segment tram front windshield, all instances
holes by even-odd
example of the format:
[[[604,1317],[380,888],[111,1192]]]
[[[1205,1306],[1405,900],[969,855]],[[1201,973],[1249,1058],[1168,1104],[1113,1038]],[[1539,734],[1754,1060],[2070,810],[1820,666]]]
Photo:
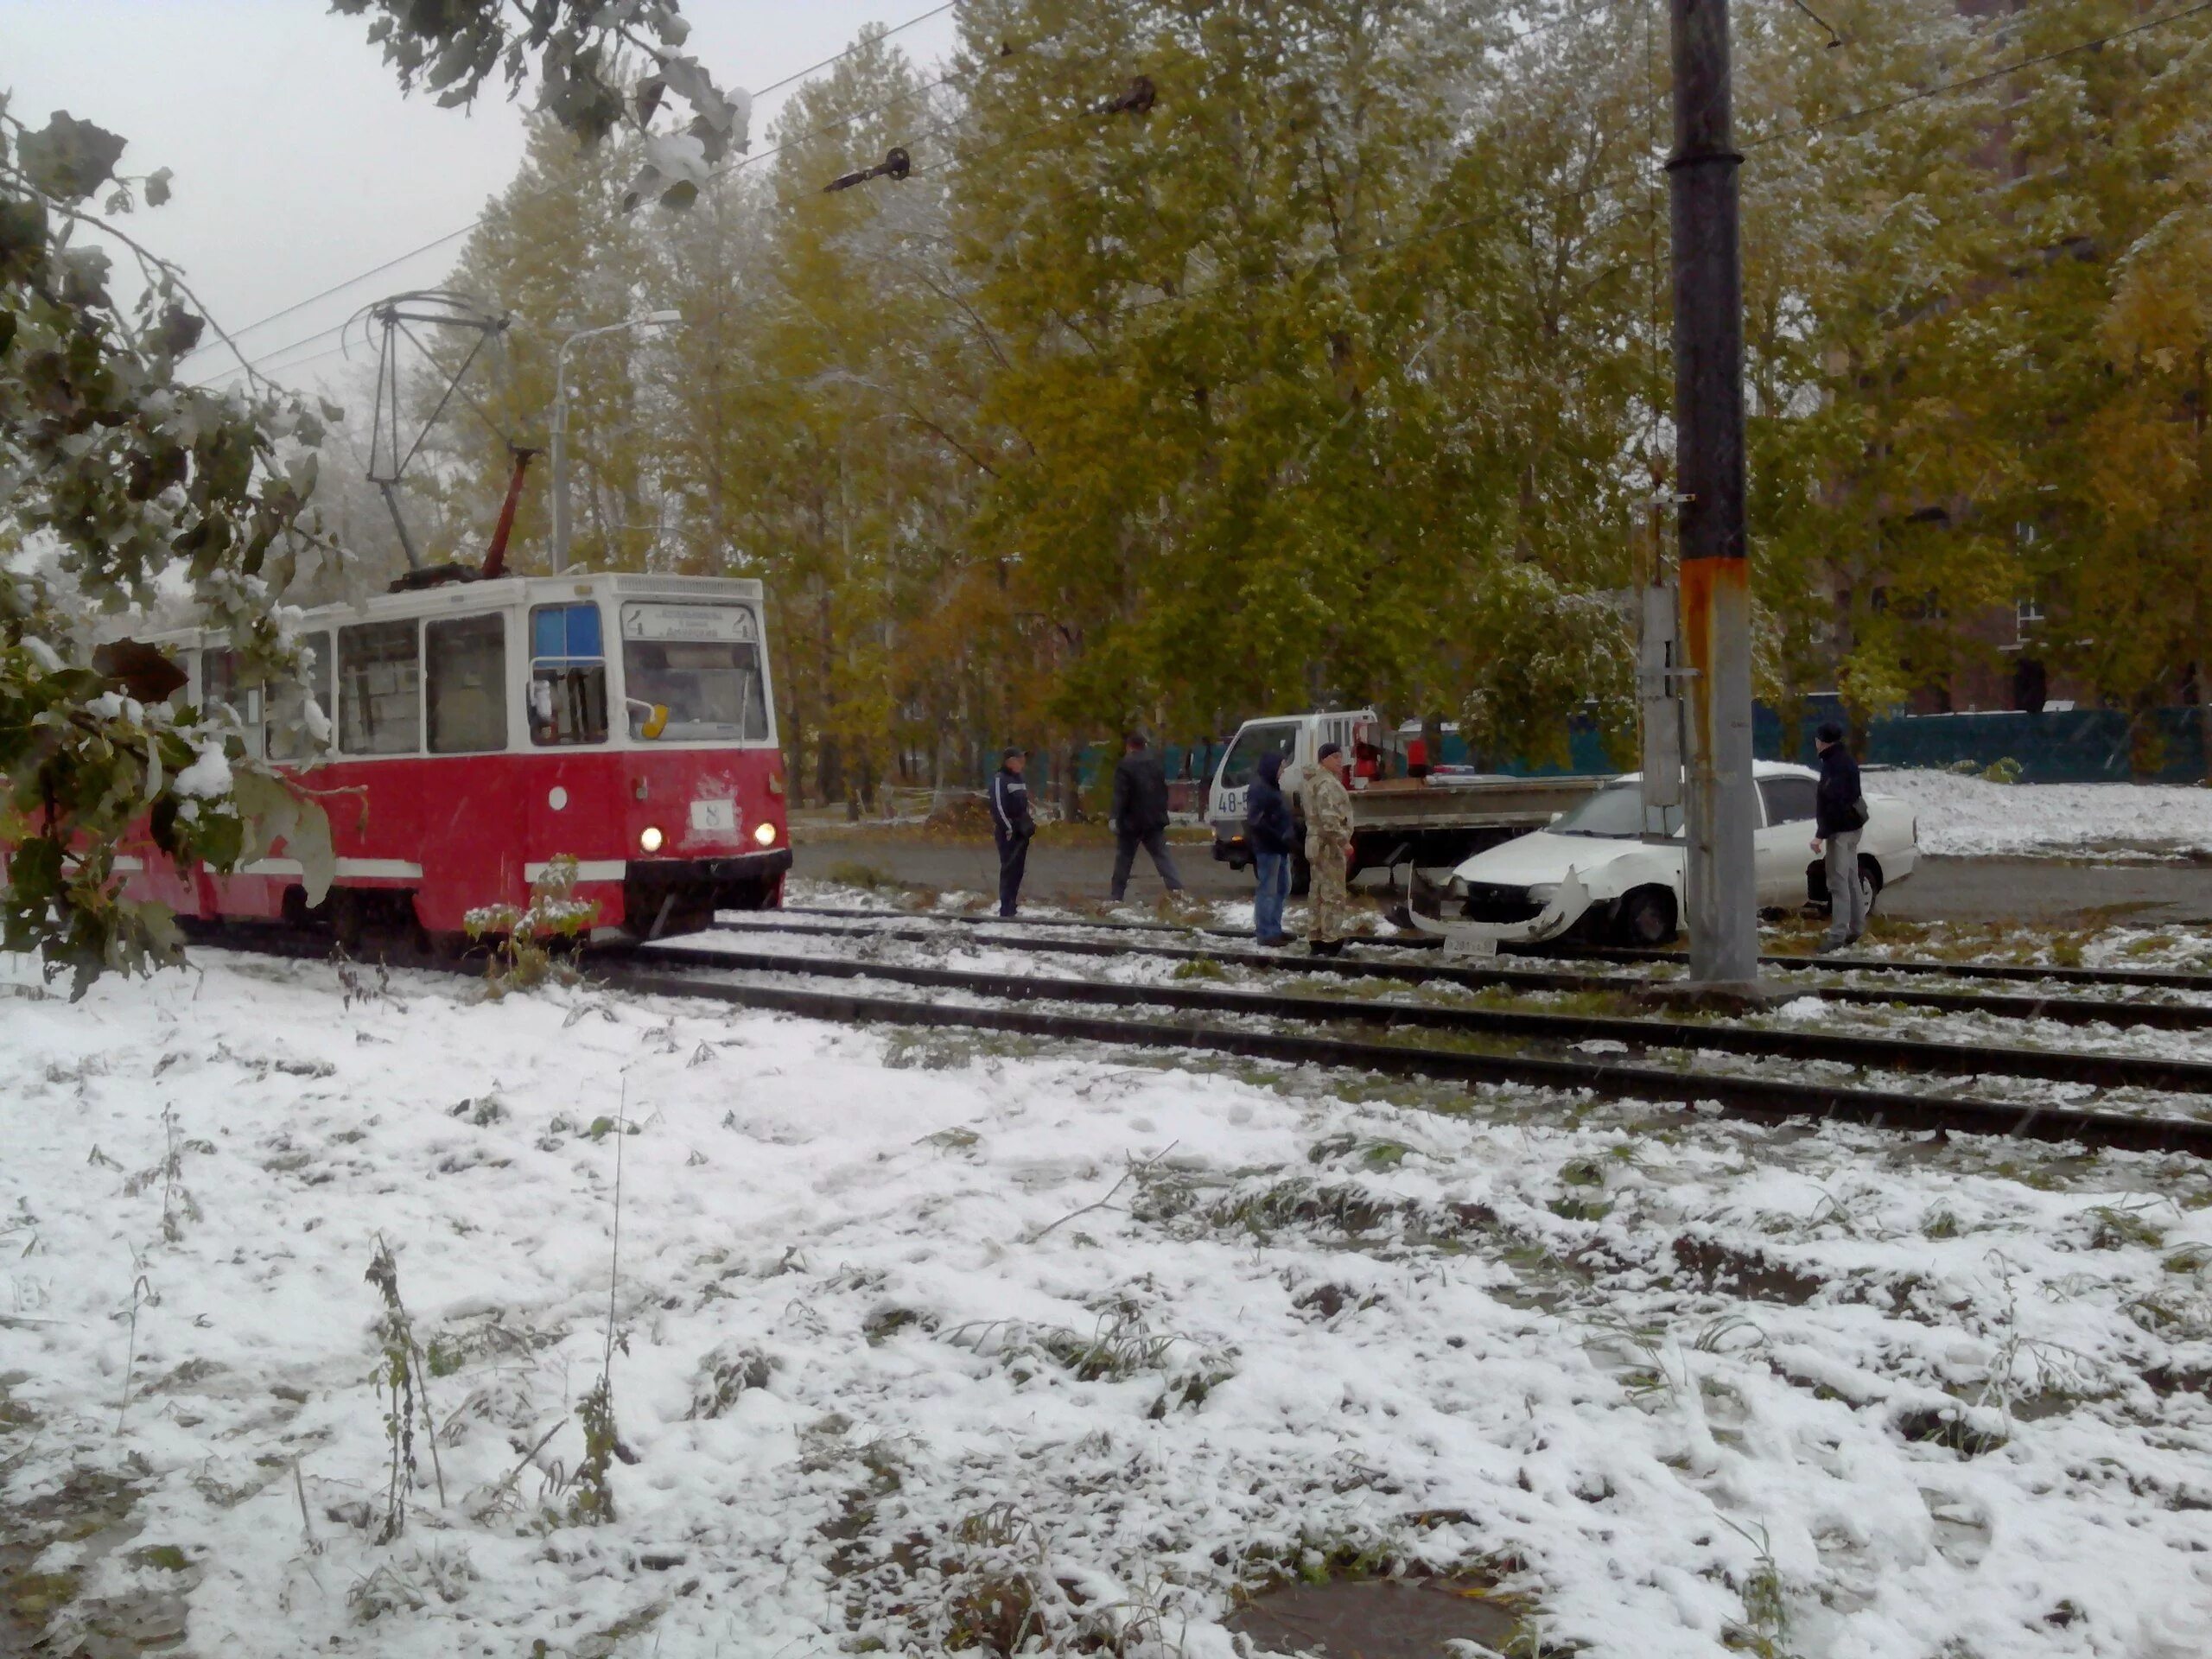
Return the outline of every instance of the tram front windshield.
[[[709,740],[763,741],[770,734],[757,619],[744,605],[625,604],[622,619],[625,685],[631,735],[641,739],[656,705],[669,711],[658,741]]]

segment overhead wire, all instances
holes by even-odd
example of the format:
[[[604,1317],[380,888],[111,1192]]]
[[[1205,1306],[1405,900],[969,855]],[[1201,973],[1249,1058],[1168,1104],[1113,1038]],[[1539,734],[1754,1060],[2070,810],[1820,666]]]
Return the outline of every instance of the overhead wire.
[[[231,332],[232,340],[238,339],[464,236],[480,226],[485,216],[480,214],[466,226],[430,240]],[[954,10],[959,0],[948,0],[938,4],[789,75],[747,93],[749,99],[757,99],[804,79],[878,41],[890,38]],[[342,324],[268,353],[271,357],[342,329]],[[766,158],[786,146],[779,145],[774,149],[741,158],[732,168]],[[202,345],[187,357],[212,348]]]
[[[1747,150],[1815,133],[1853,121],[1868,118],[1917,103],[1967,92],[2012,75],[2212,12],[2212,0],[2201,0],[2179,10],[2022,58],[2000,67],[1916,90],[1910,93],[1744,142],[1739,148]],[[1605,180],[1566,191],[1538,194],[1511,207],[1450,220],[1375,241],[1367,251],[1378,253],[1459,231],[1483,228],[1514,218],[1518,211],[1564,205],[1604,190],[1622,188],[1640,181]],[[1117,308],[1124,314],[1193,300],[1238,283],[1248,286],[1278,282],[1339,257],[1331,250],[1272,272],[1227,277],[1129,302]],[[1525,38],[1609,9],[1602,3],[1535,27],[1515,38]]]
[[[1743,143],[1739,147],[1745,151],[1791,139],[1811,137],[1835,127],[1891,112],[1919,103],[1974,90],[2028,70],[2113,44],[2211,12],[2212,0],[2198,0],[2197,3],[1991,68],[1809,123],[1802,123]]]
[[[764,162],[839,128],[925,97],[953,83],[961,74],[957,69],[869,106],[840,115],[766,149],[751,153],[710,170],[709,178],[721,178]],[[482,214],[467,223],[233,332],[237,339],[471,233],[484,222]],[[755,99],[791,85],[853,54],[872,42],[886,39],[953,10],[958,0],[950,0],[749,94]],[[1605,10],[1611,0],[1599,2],[1484,43],[1491,49],[1504,49]],[[257,371],[289,352],[341,333],[346,325],[342,321],[273,349],[246,364],[219,371],[203,385],[211,385],[250,368]],[[995,154],[1063,122],[1092,113],[1088,110],[1071,111],[1007,139],[984,154]],[[966,118],[965,112],[907,142],[921,143]],[[1073,20],[1027,42],[1032,47],[1056,38],[1073,27]],[[294,368],[335,355],[335,348],[282,366]],[[556,187],[548,184],[537,194],[550,194]]]
[[[2212,12],[2212,0],[2199,0],[2182,9],[1900,96],[1744,141],[1740,148],[1748,150],[1819,133],[1919,103],[1967,92],[2018,73]],[[765,150],[749,154],[714,170],[710,177],[724,177],[847,125],[923,98],[959,79],[957,69],[863,109],[846,112]],[[1094,106],[1064,112],[982,149],[909,170],[912,177],[974,165],[1055,127],[1098,116]],[[1380,251],[1462,230],[1483,227],[1511,216],[1509,209],[1443,223],[1371,244],[1370,251]],[[1607,0],[1575,10],[1485,44],[1500,50],[1613,9]],[[474,230],[473,223],[298,304],[304,306]],[[1131,311],[1198,297],[1225,286],[1225,279],[1163,294],[1121,308]],[[1612,181],[1528,199],[1523,207],[1561,205],[1621,183]],[[931,142],[974,118],[974,111],[964,111],[907,138],[909,146]],[[343,324],[302,338],[254,360],[254,368],[343,329]],[[775,90],[849,56],[868,42],[862,41],[761,91]],[[952,9],[943,4],[898,25],[889,35]],[[334,348],[282,366],[292,370],[336,354]],[[1236,281],[1279,280],[1295,272],[1288,269]],[[1036,37],[1035,46],[1065,33],[1073,22]],[[1315,267],[1335,255],[1327,251],[1298,264]],[[2019,17],[2003,19],[2000,33],[2020,22]]]

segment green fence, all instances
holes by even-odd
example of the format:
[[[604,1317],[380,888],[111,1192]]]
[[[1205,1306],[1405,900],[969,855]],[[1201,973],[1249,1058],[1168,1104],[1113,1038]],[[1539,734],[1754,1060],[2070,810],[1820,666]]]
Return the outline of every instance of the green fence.
[[[1876,765],[1944,770],[1968,764],[1978,771],[2007,760],[2016,763],[2025,783],[2127,782],[2137,751],[2127,714],[2108,709],[1891,716],[1873,721],[1862,760]],[[2155,709],[2147,718],[2149,780],[2184,785],[2205,782],[2204,710],[2196,706]],[[1814,732],[1823,720],[1842,718],[1837,699],[1828,696],[1807,698],[1794,752],[1784,753],[1784,725],[1777,710],[1760,704],[1754,712],[1754,747],[1759,758],[1815,763]],[[1593,723],[1579,717],[1569,721],[1567,765],[1485,761],[1486,769],[1516,775],[1605,775],[1618,770]],[[1225,739],[1158,746],[1168,779],[1209,779],[1221,756]],[[1077,762],[1078,779],[1086,788],[1113,766],[1120,746],[1096,742],[1082,749]],[[1465,764],[1467,747],[1456,734],[1446,734],[1442,758],[1445,764]]]

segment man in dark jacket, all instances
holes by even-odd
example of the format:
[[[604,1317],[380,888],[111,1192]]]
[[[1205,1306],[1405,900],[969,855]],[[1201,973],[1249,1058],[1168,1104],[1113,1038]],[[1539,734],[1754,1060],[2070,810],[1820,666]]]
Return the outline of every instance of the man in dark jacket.
[[[1125,752],[1114,773],[1109,826],[1116,836],[1117,850],[1111,886],[1111,898],[1117,902],[1123,899],[1138,846],[1141,844],[1150,855],[1169,892],[1180,892],[1184,887],[1166,845],[1165,831],[1169,821],[1167,785],[1160,761],[1148,752],[1147,738],[1135,732],[1125,738]]]
[[[1834,721],[1820,726],[1815,736],[1821,774],[1816,793],[1816,834],[1810,845],[1815,854],[1825,852],[1827,881],[1831,904],[1831,924],[1817,949],[1817,954],[1828,954],[1858,940],[1866,926],[1868,912],[1867,893],[1859,869],[1858,852],[1866,817],[1859,766],[1843,747],[1844,730]]]
[[[1000,917],[1011,919],[1016,913],[1019,892],[1024,877],[1027,849],[1036,830],[1023,773],[1026,767],[1026,750],[1012,746],[1003,752],[1001,766],[991,780],[988,793],[994,835],[1000,861]]]
[[[1248,787],[1245,822],[1246,839],[1254,852],[1257,880],[1255,903],[1256,942],[1262,946],[1279,947],[1291,943],[1282,928],[1282,910],[1291,886],[1293,855],[1296,846],[1296,827],[1292,810],[1279,782],[1284,756],[1272,750],[1259,756],[1256,774]]]

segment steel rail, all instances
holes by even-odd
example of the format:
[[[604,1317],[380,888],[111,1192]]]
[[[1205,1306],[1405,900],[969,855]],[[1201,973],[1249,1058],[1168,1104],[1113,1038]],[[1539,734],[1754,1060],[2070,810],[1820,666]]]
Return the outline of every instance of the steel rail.
[[[2081,1144],[2087,1147],[2212,1157],[2212,1122],[1966,1100],[1720,1074],[1698,1074],[1592,1058],[1569,1060],[1522,1054],[1482,1054],[1281,1033],[1173,1024],[798,989],[702,977],[715,956],[701,952],[689,975],[656,972],[629,961],[601,959],[593,970],[610,986],[642,994],[688,997],[839,1022],[995,1030],[1053,1039],[1202,1052],[1470,1084],[1511,1084],[1678,1105],[1767,1123],[1799,1120],[1847,1122],[1910,1133],[1948,1132]],[[202,944],[301,959],[327,960],[328,942],[294,929],[271,925],[203,925],[193,930]],[[467,962],[429,959],[405,963],[453,973],[473,971]]]
[[[1162,1050],[1182,1050],[1469,1084],[1515,1084],[1678,1105],[1770,1123],[1801,1120],[1849,1122],[1916,1133],[1939,1131],[2077,1143],[2096,1147],[2212,1156],[2212,1122],[1938,1097],[1726,1074],[1693,1073],[1594,1058],[1567,1060],[1527,1055],[1483,1054],[1259,1030],[1123,1020],[1020,1008],[795,988],[603,963],[599,970],[606,983],[633,993],[709,1000],[739,1007],[846,1023],[966,1028]]]
[[[2088,987],[2105,986],[2212,993],[2212,974],[2179,970],[2146,969],[2102,969],[1982,963],[1956,963],[1926,958],[1881,958],[1796,954],[1771,954],[1760,957],[1762,965],[1827,972],[1877,972],[2018,982],[2047,982]],[[1643,950],[1620,946],[1562,946],[1558,955],[1628,964],[1647,963],[1685,964],[1688,958],[1678,953]]]
[[[1385,979],[1405,983],[1442,983],[1475,989],[1603,993],[1633,996],[1652,989],[1651,982],[1637,976],[1522,968],[1474,967],[1443,963],[1378,962],[1353,957],[1311,957],[1265,951],[1198,949],[1161,944],[1131,945],[1104,940],[1029,938],[993,938],[977,942],[1026,952],[1104,957],[1138,955],[1175,960],[1206,959],[1273,971],[1325,977]],[[2167,1030],[2212,1030],[2212,1007],[2111,1000],[1949,992],[1909,988],[1783,983],[1772,988],[1779,993],[1850,1007],[1900,1007],[2076,1025],[2107,1023]],[[776,912],[760,912],[755,921],[716,923],[713,931],[720,933],[779,932],[816,937],[889,938],[906,943],[944,942],[947,935],[915,926],[861,931],[823,924],[775,920]]]
[[[1760,956],[1761,965],[1825,972],[1874,972],[2031,983],[2039,982],[2086,986],[2113,986],[2212,993],[2212,973],[2159,969],[2100,969],[1981,963],[1960,963],[1925,958],[1887,958],[1774,953]],[[932,921],[980,926],[1033,925],[1250,940],[1250,931],[1188,925],[1114,922],[1093,918],[1036,918],[1027,924],[1012,924],[993,915],[786,906],[784,913],[869,921]],[[1560,944],[1522,947],[1511,953],[1530,958],[1598,961],[1630,965],[1649,963],[1687,965],[1682,953],[1611,945]],[[1353,936],[1351,943],[1404,950],[1433,950],[1441,943],[1432,937]]]
[[[1840,1064],[1861,1069],[2013,1077],[2212,1096],[2212,1064],[2065,1051],[1950,1045],[1889,1038],[1527,1010],[1457,1008],[1185,986],[1142,985],[810,956],[740,952],[688,946],[680,939],[628,950],[626,960],[833,978],[867,978],[1007,1000],[1160,1007],[1322,1024],[1338,1021],[1568,1043],[1611,1040],[1638,1049],[1675,1049]]]

